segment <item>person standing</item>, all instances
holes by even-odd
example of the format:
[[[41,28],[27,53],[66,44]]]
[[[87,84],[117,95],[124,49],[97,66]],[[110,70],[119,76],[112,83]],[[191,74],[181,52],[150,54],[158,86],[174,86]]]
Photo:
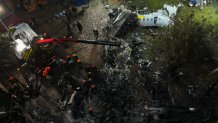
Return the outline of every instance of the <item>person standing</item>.
[[[83,28],[83,27],[81,23],[77,21],[76,23],[79,33],[82,34]]]
[[[66,16],[69,24],[70,23],[71,23],[73,13],[72,15],[72,7],[70,5],[66,10]]]
[[[96,41],[97,39],[98,41],[99,33],[99,32],[97,28],[95,27],[94,26],[93,33]]]

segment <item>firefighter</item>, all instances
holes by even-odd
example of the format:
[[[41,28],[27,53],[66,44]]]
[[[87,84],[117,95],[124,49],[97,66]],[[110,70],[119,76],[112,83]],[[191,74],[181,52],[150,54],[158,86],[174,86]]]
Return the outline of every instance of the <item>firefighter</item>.
[[[76,54],[72,54],[72,57],[74,61],[75,61],[79,60],[77,55]]]
[[[68,61],[71,65],[73,63],[80,64],[81,64],[81,60],[79,60],[78,56],[75,54],[70,55],[68,57]]]
[[[69,23],[71,23],[73,14],[72,9],[72,7],[70,5],[66,10],[66,16]]]
[[[45,68],[42,72],[42,74],[46,79],[53,78],[49,75],[51,75],[51,67],[48,66],[46,67]]]
[[[82,69],[82,64],[81,60],[78,59],[76,62],[77,64],[79,69]]]
[[[67,55],[66,59],[65,60],[66,64],[65,62],[65,67],[68,71],[69,70],[73,67],[73,68],[77,68],[81,69],[82,68],[82,64],[81,61],[76,54],[70,54],[72,55]]]
[[[79,58],[75,55],[77,54],[73,54],[71,55],[67,55],[66,60],[65,61],[67,65],[74,65],[76,62],[76,60]],[[73,58],[76,57],[77,59]]]

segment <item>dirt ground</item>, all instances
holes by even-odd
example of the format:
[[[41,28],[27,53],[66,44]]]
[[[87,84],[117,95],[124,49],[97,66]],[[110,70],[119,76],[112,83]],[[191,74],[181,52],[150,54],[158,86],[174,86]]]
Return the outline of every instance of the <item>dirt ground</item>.
[[[106,10],[104,7],[104,6],[101,1],[97,0],[92,0],[90,4],[88,9],[86,11],[83,16],[79,16],[76,20],[80,22],[83,26],[83,33],[84,34],[80,35],[80,39],[83,39],[94,40],[93,28],[96,27],[99,31],[100,35],[99,36],[99,40],[104,39],[105,37],[102,32],[102,29],[107,25],[109,18]],[[76,50],[80,50],[78,53],[78,55],[81,60],[81,61],[95,65],[97,65],[102,64],[101,55],[103,46],[92,45],[82,44],[78,44],[77,46],[73,47]]]
[[[49,4],[45,6],[45,10],[40,10],[40,9],[31,13],[28,13],[23,10],[17,10],[16,13],[25,21],[23,22],[28,22],[29,18],[34,17],[36,17],[37,21],[38,21],[39,25],[38,29],[35,31],[39,34],[43,34],[45,32],[51,36],[54,37],[62,37],[67,35],[67,21],[66,17],[60,17],[59,19],[53,20],[52,19],[54,15],[58,12],[62,11],[67,7],[64,7],[58,4],[54,1],[49,1]],[[92,0],[89,7],[85,12],[84,14],[79,15],[76,21],[79,21],[83,26],[83,34],[79,36],[79,38],[84,39],[92,40],[94,39],[93,28],[97,27],[100,33],[99,38],[99,40],[105,38],[102,34],[102,29],[107,25],[109,18],[106,10],[103,5],[101,1],[97,0]],[[67,52],[70,53],[76,51],[78,55],[82,62],[96,65],[101,63],[102,46],[91,45],[85,44],[73,44],[73,46],[69,49],[67,49]],[[65,5],[69,4],[66,1]]]

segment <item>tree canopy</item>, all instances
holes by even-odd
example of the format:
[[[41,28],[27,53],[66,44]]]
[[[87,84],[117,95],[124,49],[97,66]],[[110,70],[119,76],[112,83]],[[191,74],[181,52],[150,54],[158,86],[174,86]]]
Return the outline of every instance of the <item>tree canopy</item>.
[[[194,13],[192,13],[192,14],[184,16],[178,16],[175,20],[173,26],[168,27],[162,31],[162,33],[154,42],[154,47],[160,50],[164,55],[165,56],[161,56],[165,58],[167,63],[170,70],[172,69],[174,70],[178,68],[185,67],[189,64],[189,65],[194,64],[201,64],[205,62],[210,61],[216,60],[216,59],[218,52],[216,47],[217,43],[218,35],[218,30],[216,27],[206,24],[205,23],[206,19],[202,19],[202,21],[198,22],[194,20]]]

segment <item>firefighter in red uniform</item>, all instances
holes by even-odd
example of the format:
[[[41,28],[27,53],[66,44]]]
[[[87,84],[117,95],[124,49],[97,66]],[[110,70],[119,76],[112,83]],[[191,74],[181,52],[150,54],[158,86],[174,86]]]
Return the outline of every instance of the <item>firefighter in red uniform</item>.
[[[46,78],[50,77],[49,74],[51,71],[51,67],[47,66],[49,67],[47,67],[42,71],[42,75]]]
[[[75,64],[76,66],[77,64],[78,68],[81,68],[81,60],[79,60],[78,56],[75,54],[71,54],[73,55],[68,55],[66,58],[67,65],[69,68],[72,64],[74,68],[75,66],[76,68]]]

